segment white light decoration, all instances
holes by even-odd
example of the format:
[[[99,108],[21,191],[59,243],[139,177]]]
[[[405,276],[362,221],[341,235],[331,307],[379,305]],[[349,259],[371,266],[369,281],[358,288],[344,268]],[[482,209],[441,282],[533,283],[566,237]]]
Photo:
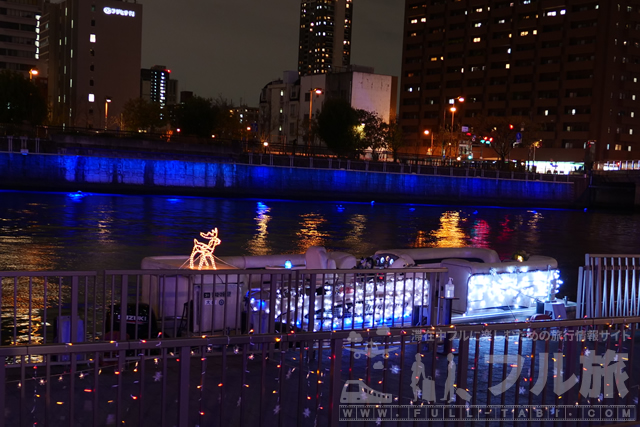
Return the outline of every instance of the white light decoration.
[[[306,327],[312,320],[315,331],[322,329],[326,330],[358,327],[375,326],[392,323],[396,326],[410,325],[414,307],[429,305],[428,281],[418,277],[414,278],[400,277],[389,275],[368,277],[366,281],[353,279],[352,283],[346,285],[339,283],[321,286],[316,289],[322,294],[315,296],[313,315],[309,316],[310,297],[304,288],[292,288],[276,289],[275,317],[281,321],[286,321],[298,327]],[[268,301],[250,297],[249,303],[251,311],[269,312]]]
[[[486,308],[505,306],[531,306],[537,301],[547,301],[554,298],[559,286],[562,282],[559,278],[559,270],[549,270],[527,271],[522,266],[518,272],[509,268],[506,273],[480,274],[474,274],[469,278],[468,287],[468,311]]]
[[[199,259],[198,270],[202,270],[204,266],[206,268],[216,269],[215,261],[213,253],[217,245],[221,244],[221,241],[218,237],[218,229],[216,228],[206,233],[199,233],[202,237],[210,241],[207,243],[203,243],[194,238],[194,245],[189,260],[190,268],[194,270],[195,260]]]

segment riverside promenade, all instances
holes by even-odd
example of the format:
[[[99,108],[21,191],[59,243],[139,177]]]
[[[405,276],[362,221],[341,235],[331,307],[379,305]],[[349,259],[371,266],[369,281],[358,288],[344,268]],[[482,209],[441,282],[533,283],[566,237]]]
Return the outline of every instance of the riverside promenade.
[[[268,195],[273,198],[342,200],[415,203],[447,203],[471,205],[490,205],[569,208],[583,206],[586,202],[587,179],[582,176],[560,176],[464,167],[355,161],[325,157],[302,157],[255,154],[250,153],[226,157],[210,157],[189,155],[149,154],[134,156],[130,153],[107,153],[75,155],[71,153],[66,154],[0,153],[0,180],[4,189],[18,189],[60,191],[90,191],[114,193],[177,194],[219,197],[254,197]]]

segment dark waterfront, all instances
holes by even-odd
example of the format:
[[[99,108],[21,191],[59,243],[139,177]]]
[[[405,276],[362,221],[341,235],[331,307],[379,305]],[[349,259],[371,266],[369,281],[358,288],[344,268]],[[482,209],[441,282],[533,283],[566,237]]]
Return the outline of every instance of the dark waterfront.
[[[294,201],[261,199],[227,199],[182,197],[20,192],[0,192],[0,270],[93,270],[138,268],[144,256],[190,254],[193,240],[201,232],[218,226],[222,243],[216,251],[216,255],[303,253],[310,245],[321,245],[330,250],[346,251],[358,256],[367,256],[379,249],[407,247],[443,247],[469,246],[494,248],[504,260],[519,250],[557,258],[565,284],[560,294],[574,297],[578,268],[583,263],[585,253],[631,254],[639,251],[640,214],[589,211],[488,207],[468,207],[398,204]]]

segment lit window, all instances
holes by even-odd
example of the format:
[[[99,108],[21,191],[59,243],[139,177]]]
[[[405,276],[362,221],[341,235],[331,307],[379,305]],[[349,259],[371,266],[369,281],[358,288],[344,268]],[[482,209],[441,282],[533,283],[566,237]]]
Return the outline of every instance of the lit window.
[[[630,115],[631,118],[634,118],[635,116],[635,112],[631,112]]]
[[[529,31],[522,31],[520,34],[520,36],[527,36],[529,33]]]
[[[96,36],[95,34],[91,34],[90,37],[90,42],[92,43],[96,43]]]
[[[473,40],[474,44],[475,43],[481,42],[481,37],[475,37]]]
[[[482,23],[480,22],[476,23],[475,22],[474,27],[475,27],[477,28],[482,26]]]
[[[476,12],[480,13],[481,12],[484,10],[481,8],[476,8],[475,11]]]
[[[532,33],[533,35],[537,35],[537,30],[533,30]]]
[[[413,19],[409,22],[412,24],[416,24],[418,21],[417,19]]]
[[[510,69],[510,64],[507,63],[505,66],[506,69]]]
[[[88,101],[92,103],[95,102],[95,95],[91,93],[88,96]]]
[[[571,115],[575,115],[576,114],[576,110],[574,109],[573,108],[570,112]]]
[[[424,17],[422,18],[421,18],[420,22],[425,23],[426,23],[427,19]]]
[[[434,62],[432,61],[437,61],[438,59],[438,57],[434,57],[436,56],[432,57],[431,56],[430,61]]]
[[[620,144],[616,144],[614,148],[614,150],[619,151],[623,150],[622,149],[622,146]]]
[[[633,135],[633,129],[629,129],[629,135]]]

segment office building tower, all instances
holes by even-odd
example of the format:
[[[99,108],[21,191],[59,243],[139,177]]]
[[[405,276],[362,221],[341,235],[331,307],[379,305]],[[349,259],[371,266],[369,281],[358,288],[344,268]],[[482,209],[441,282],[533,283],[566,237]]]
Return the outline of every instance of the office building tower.
[[[321,74],[350,65],[351,49],[351,36],[353,5],[352,0],[302,0],[300,11],[300,28],[298,69],[299,75]]]
[[[542,148],[593,148],[596,160],[640,158],[640,145],[637,136],[640,131],[640,2],[636,0],[604,1],[586,0],[464,0],[454,1],[432,0],[406,0],[401,90],[400,120],[409,146],[428,146],[430,135],[424,132],[447,128],[454,119],[448,111],[452,102],[457,106],[454,129],[460,129],[481,116],[525,117],[538,125]]]
[[[144,99],[159,104],[162,111],[163,117],[166,106],[176,104],[177,98],[177,81],[171,79],[171,71],[164,66],[156,65],[149,69],[142,69],[140,81],[140,96]]]
[[[127,101],[140,96],[141,43],[142,29],[142,5],[135,2],[111,0],[71,0],[55,1],[46,2],[42,19],[41,44],[41,57],[47,63],[49,82],[49,99],[52,123],[69,126],[110,129],[117,129],[121,127],[120,121],[122,109]]]
[[[0,70],[8,70],[20,72],[26,77],[33,77],[38,74],[39,36],[41,15],[37,0],[5,0],[0,3]]]

